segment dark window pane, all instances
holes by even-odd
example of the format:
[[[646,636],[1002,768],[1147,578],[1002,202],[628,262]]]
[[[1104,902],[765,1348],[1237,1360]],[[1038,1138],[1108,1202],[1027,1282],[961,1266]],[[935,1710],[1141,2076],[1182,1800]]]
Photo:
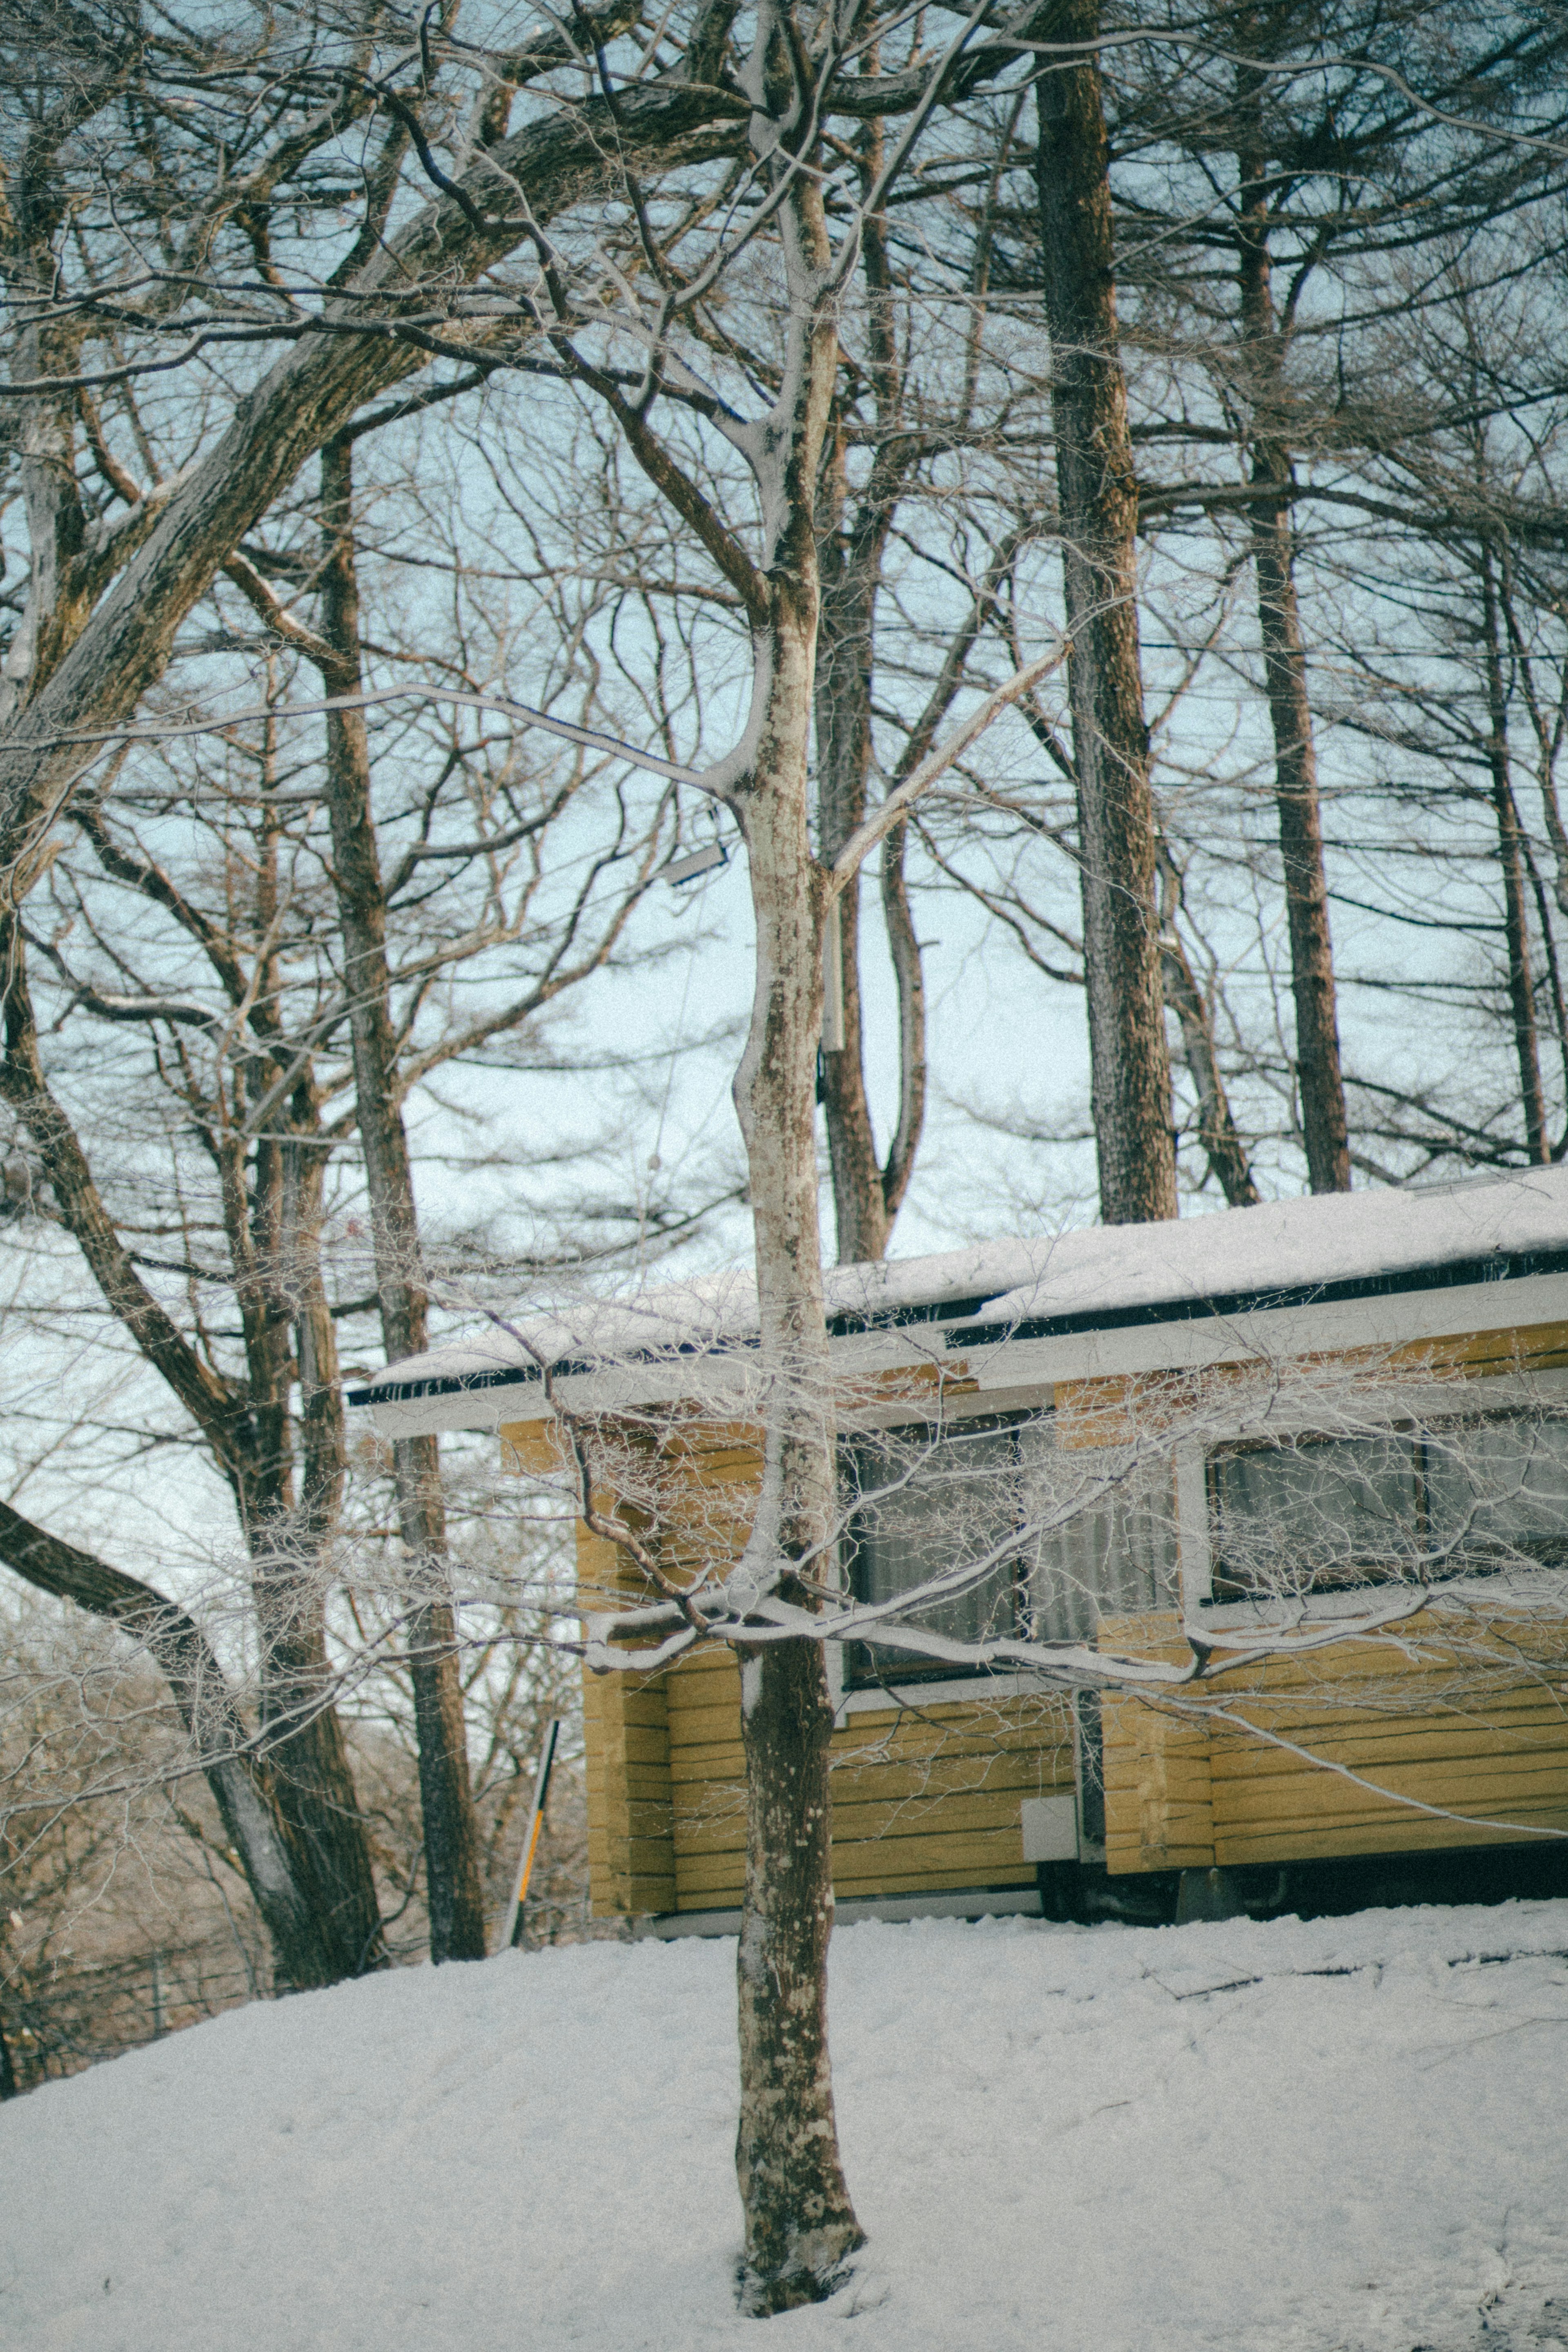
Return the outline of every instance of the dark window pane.
[[[1516,1562],[1568,1563],[1568,1421],[1520,1412],[1434,1430],[1425,1444],[1429,1541],[1437,1563],[1452,1571]]]
[[[933,1438],[902,1436],[856,1447],[844,1457],[852,1507],[848,1545],[852,1590],[859,1600],[882,1603],[985,1558],[1017,1523],[1017,1451],[1013,1429],[993,1430]],[[968,1643],[1009,1636],[1017,1632],[1017,1561],[1009,1547],[997,1565],[966,1588],[920,1605],[904,1622]],[[858,1683],[950,1675],[976,1669],[867,1643],[852,1644],[851,1679]]]
[[[1406,1433],[1392,1432],[1345,1439],[1308,1439],[1222,1454],[1210,1460],[1216,1594],[1285,1596],[1371,1580],[1419,1569],[1423,1551],[1416,1441]]]

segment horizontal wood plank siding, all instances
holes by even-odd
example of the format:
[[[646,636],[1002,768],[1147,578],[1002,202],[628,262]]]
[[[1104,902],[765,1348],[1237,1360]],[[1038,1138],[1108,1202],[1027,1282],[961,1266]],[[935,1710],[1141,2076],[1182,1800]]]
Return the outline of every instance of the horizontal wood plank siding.
[[[1408,1651],[1352,1640],[1204,1686],[1186,1706],[1106,1693],[1103,1708],[1107,1868],[1115,1873],[1266,1864],[1509,1842],[1542,1828],[1568,1829],[1568,1627],[1433,1615],[1404,1629]],[[1021,1803],[1074,1787],[1072,1714],[1065,1698],[990,1693],[977,1681],[972,1697],[848,1713],[832,1738],[834,1883],[841,1897],[1029,1886],[1035,1873],[1022,1859]],[[690,1656],[658,1677],[591,1676],[585,1693],[591,1869],[595,1913],[730,1908],[741,1900],[745,1815],[737,1667],[728,1651]],[[760,1467],[756,1431],[689,1423],[667,1442],[655,1468],[661,1564],[683,1580],[724,1574],[745,1540]],[[1063,1438],[1081,1446],[1123,1442],[1136,1421],[1189,1411],[1201,1388],[1220,1391],[1243,1368],[1224,1365],[1146,1386],[1135,1376],[1058,1385]],[[1460,1334],[1383,1354],[1383,1370],[1486,1376],[1568,1364],[1568,1324]],[[1188,1654],[1177,1616],[1168,1611],[1106,1622],[1101,1646],[1182,1660]],[[584,1584],[600,1591],[643,1590],[615,1548],[581,1533],[579,1563]],[[503,1433],[514,1465],[545,1472],[559,1459],[547,1423],[510,1425]],[[1200,1702],[1216,1698],[1238,1719],[1216,1721]]]
[[[831,1754],[835,1892],[841,1896],[931,1893],[974,1886],[1017,1888],[1034,1885],[1034,1868],[1021,1858],[1021,1805],[1024,1799],[1072,1789],[1071,1719],[1063,1701],[1009,1696],[924,1708],[918,1717],[891,1709],[854,1713],[834,1734]],[[711,1654],[680,1664],[665,1675],[677,1909],[730,1907],[742,1898],[746,1837],[738,1671],[729,1657]]]
[[[1568,1675],[1568,1629],[1535,1625],[1527,1630],[1534,1666],[1528,1681],[1510,1680],[1500,1643],[1516,1648],[1521,1629],[1477,1622],[1468,1640],[1451,1624],[1424,1628],[1417,1620],[1415,1641],[1427,1654],[1406,1660],[1362,1643],[1329,1654],[1318,1679],[1301,1667],[1270,1670],[1263,1696],[1239,1703],[1235,1712],[1256,1731],[1215,1725],[1211,1764],[1217,1860],[1234,1864],[1511,1843],[1545,1827],[1568,1830],[1568,1699],[1552,1676]],[[1456,1665],[1485,1643],[1497,1649],[1496,1685],[1483,1692],[1458,1688]]]

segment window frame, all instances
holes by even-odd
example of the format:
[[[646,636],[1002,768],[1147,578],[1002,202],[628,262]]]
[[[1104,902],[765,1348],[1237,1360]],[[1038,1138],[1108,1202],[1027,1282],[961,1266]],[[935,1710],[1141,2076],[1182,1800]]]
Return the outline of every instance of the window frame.
[[[1227,1454],[1270,1444],[1254,1430],[1239,1425],[1232,1432],[1179,1444],[1175,1451],[1175,1486],[1182,1617],[1219,1630],[1260,1622],[1286,1610],[1292,1618],[1327,1622],[1364,1612],[1368,1596],[1413,1580],[1394,1569],[1347,1581],[1305,1587],[1299,1592],[1244,1594],[1216,1590],[1221,1570],[1211,1476],[1212,1463]],[[1424,1539],[1429,1524],[1427,1487],[1427,1432],[1472,1426],[1544,1412],[1553,1419],[1568,1422],[1568,1368],[1552,1368],[1537,1373],[1473,1376],[1464,1384],[1491,1391],[1485,1399],[1457,1394],[1455,1381],[1402,1384],[1379,1413],[1370,1401],[1364,1416],[1368,1428],[1409,1429],[1416,1439],[1417,1518]],[[1460,1556],[1430,1580],[1431,1591],[1499,1573],[1513,1562]],[[1278,1430],[1278,1437],[1299,1441],[1334,1437],[1304,1414],[1297,1427]],[[1542,1568],[1568,1567],[1568,1563],[1542,1563]]]
[[[849,1599],[863,1599],[856,1585],[856,1563],[861,1552],[853,1525],[858,1513],[843,1493],[844,1457],[855,1457],[878,1444],[923,1442],[932,1448],[974,1437],[1051,1423],[1055,1407],[1046,1405],[964,1416],[959,1422],[914,1421],[841,1438],[838,1448],[842,1517],[836,1545],[841,1588]],[[919,1690],[930,1699],[935,1686],[956,1685],[960,1696],[979,1679],[994,1684],[999,1675],[1011,1683],[1019,1680],[1018,1669],[910,1656],[906,1665],[893,1653],[883,1666],[857,1662],[873,1661],[879,1646],[868,1640],[841,1640],[833,1645],[839,1656],[839,1685],[841,1705],[865,1704],[868,1694],[902,1705],[901,1690]],[[1028,1568],[1021,1550],[1007,1565],[1012,1602],[1012,1634],[1025,1636],[1028,1623]]]

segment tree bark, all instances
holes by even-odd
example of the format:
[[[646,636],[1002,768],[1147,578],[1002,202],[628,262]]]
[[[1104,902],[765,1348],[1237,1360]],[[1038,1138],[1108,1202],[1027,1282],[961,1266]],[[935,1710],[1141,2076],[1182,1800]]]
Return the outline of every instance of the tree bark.
[[[1310,1187],[1314,1193],[1349,1191],[1352,1181],[1314,742],[1293,565],[1291,457],[1283,427],[1283,359],[1272,293],[1264,154],[1245,145],[1238,152],[1241,195],[1238,282],[1242,342],[1254,422],[1249,478],[1260,495],[1250,509],[1249,522],[1267,694],[1275,753],[1275,795],[1291,950],[1298,1087]]]
[[[1549,1164],[1552,1158],[1542,1086],[1520,820],[1512,783],[1503,661],[1495,570],[1490,549],[1483,544],[1480,562],[1488,720],[1487,753],[1504,898],[1504,922],[1511,1013],[1529,1160],[1535,1164]]]
[[[916,444],[901,433],[902,368],[894,329],[884,219],[869,214],[862,224],[862,272],[868,300],[868,345],[877,438],[869,478],[848,516],[842,432],[833,434],[824,468],[824,514],[819,533],[820,608],[815,695],[820,855],[830,865],[865,814],[873,753],[871,700],[875,613],[885,546]],[[821,1082],[834,1202],[836,1251],[841,1265],[882,1259],[910,1180],[923,1127],[925,1092],[925,998],[920,951],[909,910],[904,868],[905,828],[883,849],[881,901],[897,989],[899,1014],[899,1108],[886,1159],[879,1161],[865,1080],[863,1007],[860,961],[862,896],[858,871],[827,919],[838,925],[844,1041],[841,1050],[823,1050]],[[884,159],[882,125],[873,122],[861,137],[860,169],[862,194],[873,186]]]
[[[164,1674],[183,1727],[270,1938],[277,1977],[296,1990],[327,1985],[358,1972],[319,1898],[312,1860],[280,1801],[270,1766],[258,1756],[211,1644],[192,1618],[152,1588],[51,1535],[0,1502],[0,1559],[28,1583],[116,1625],[144,1646]]]
[[[1158,853],[1162,891],[1162,960],[1165,999],[1168,1009],[1176,1014],[1181,1031],[1184,1058],[1198,1100],[1199,1137],[1209,1168],[1231,1208],[1256,1205],[1260,1199],[1244,1147],[1235,1123],[1216,1054],[1211,1010],[1194,975],[1177,926],[1182,878],[1163,842]]]
[[[833,1503],[833,1433],[819,1232],[813,1101],[826,887],[809,845],[806,754],[816,630],[814,557],[794,549],[793,578],[772,568],[776,612],[758,673],[768,703],[748,790],[735,800],[747,841],[756,930],[756,982],[750,1034],[734,1088],[749,1167],[767,1402],[763,1490],[747,1552],[779,1599],[800,1601],[802,1590],[776,1568],[824,1544]],[[742,1654],[742,1727],[747,1766],[747,1863],[737,1974],[742,2081],[736,2163],[746,2217],[744,2305],[759,2315],[821,2298],[861,2237],[838,2155],[826,2027],[826,1959],[833,1913],[826,1754],[832,1719],[822,1645],[803,1639]]]
[[[0,1092],[29,1130],[62,1217],[111,1311],[194,1422],[232,1492],[250,1555],[261,1652],[262,1727],[276,1803],[302,1857],[320,1933],[333,1955],[333,1978],[356,1975],[386,1960],[368,1844],[340,1721],[331,1702],[319,1570],[322,1531],[318,1499],[314,1526],[295,1512],[290,1496],[287,1410],[288,1307],[280,1296],[280,1234],[267,1230],[267,1195],[279,1171],[256,1170],[256,1209],[263,1223],[259,1281],[247,1273],[249,1202],[242,1173],[225,1171],[225,1208],[251,1381],[242,1385],[222,1378],[202,1360],[142,1283],[121,1243],[71,1122],[48,1088],[41,1064],[20,928],[12,916],[0,928],[0,950],[7,978]]]
[[[747,844],[756,938],[752,1019],[733,1092],[747,1156],[756,1254],[765,1436],[762,1490],[739,1576],[756,1575],[758,1598],[807,1599],[789,1564],[821,1557],[834,1507],[836,1454],[821,1249],[814,1101],[828,881],[810,845],[809,757],[820,603],[815,494],[838,358],[836,318],[827,289],[828,241],[817,177],[800,173],[780,211],[791,305],[781,392],[771,418],[764,505],[774,520],[752,608],[755,677],[748,769],[730,797]],[[827,1758],[832,1715],[822,1644],[800,1638],[742,1653],[742,1719],[747,1768],[747,1864],[737,1970],[742,2094],[736,2162],[746,2220],[743,2306],[759,2315],[822,2299],[862,2238],[839,2158],[827,2033],[826,1958],[833,1915]]]
[[[827,919],[839,927],[844,1044],[823,1051],[821,1079],[834,1202],[837,1257],[841,1265],[882,1259],[909,1182],[924,1120],[925,1081],[924,978],[904,877],[904,827],[883,848],[881,900],[898,992],[901,1076],[898,1116],[885,1162],[878,1157],[866,1087],[860,957],[862,901],[859,874],[842,890]],[[866,814],[871,760],[871,667],[875,604],[883,550],[898,491],[876,468],[848,531],[835,526],[824,532],[822,592],[814,691],[818,777],[819,848],[824,863],[831,862]],[[842,521],[841,474],[835,457],[833,474],[841,477],[831,502],[836,523]]]
[[[1101,1213],[1106,1223],[1171,1218],[1177,1213],[1170,1086],[1155,894],[1155,837],[1139,656],[1135,546],[1137,498],[1117,332],[1107,131],[1093,42],[1099,31],[1099,0],[1065,0],[1054,34],[1058,43],[1085,43],[1081,59],[1053,61],[1038,86],[1038,180],[1067,620],[1093,1116],[1099,1160]]]
[[[359,1125],[366,1171],[383,1345],[389,1363],[420,1352],[427,1342],[427,1301],[421,1281],[417,1210],[397,1086],[398,1059],[386,950],[386,908],[371,808],[369,740],[361,711],[328,713],[327,780],[337,905],[343,937]],[[401,1536],[420,1596],[411,1619],[408,1648],[414,1698],[432,1959],[484,1958],[486,1930],[478,1832],[472,1799],[461,1681],[446,1565],[447,1547],[437,1439],[426,1436],[398,1440],[393,1449]],[[359,593],[354,559],[351,459],[347,444],[329,444],[322,455],[323,523],[329,545],[322,583],[323,681],[330,694],[355,694],[361,685]]]

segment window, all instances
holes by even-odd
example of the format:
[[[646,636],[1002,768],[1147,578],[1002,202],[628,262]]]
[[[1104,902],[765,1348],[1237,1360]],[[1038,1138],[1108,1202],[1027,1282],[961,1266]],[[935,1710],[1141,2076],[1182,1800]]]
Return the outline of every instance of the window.
[[[845,1450],[841,1466],[852,1507],[847,1531],[849,1581],[855,1598],[873,1603],[890,1601],[964,1562],[984,1558],[1016,1523],[1017,1441],[1013,1428],[988,1426],[955,1434],[904,1431]],[[1018,1632],[1019,1562],[1009,1556],[968,1588],[915,1612],[906,1622],[967,1643],[1007,1637]],[[980,1669],[862,1643],[848,1645],[851,1686],[950,1677]]]
[[[1061,1450],[1048,1417],[944,1432],[904,1431],[845,1450],[842,1464],[849,1509],[846,1547],[849,1584],[857,1600],[889,1601],[951,1569],[1001,1554],[985,1575],[912,1613],[904,1622],[967,1643],[1017,1637],[1049,1642],[1092,1641],[1101,1615],[1170,1605],[1175,1580],[1176,1543],[1168,1465],[1137,1459],[1130,1449]],[[862,1642],[849,1646],[851,1686],[953,1678],[987,1669]]]
[[[1568,1564],[1568,1420],[1519,1413],[1433,1430],[1422,1449],[1429,1549],[1464,1572],[1506,1563]]]
[[[1397,1579],[1418,1580],[1484,1572],[1506,1564],[1568,1562],[1568,1421],[1515,1412],[1447,1423],[1417,1433],[1406,1427],[1345,1438],[1309,1436],[1223,1450],[1208,1461],[1208,1486],[1214,1599],[1287,1597]]]

